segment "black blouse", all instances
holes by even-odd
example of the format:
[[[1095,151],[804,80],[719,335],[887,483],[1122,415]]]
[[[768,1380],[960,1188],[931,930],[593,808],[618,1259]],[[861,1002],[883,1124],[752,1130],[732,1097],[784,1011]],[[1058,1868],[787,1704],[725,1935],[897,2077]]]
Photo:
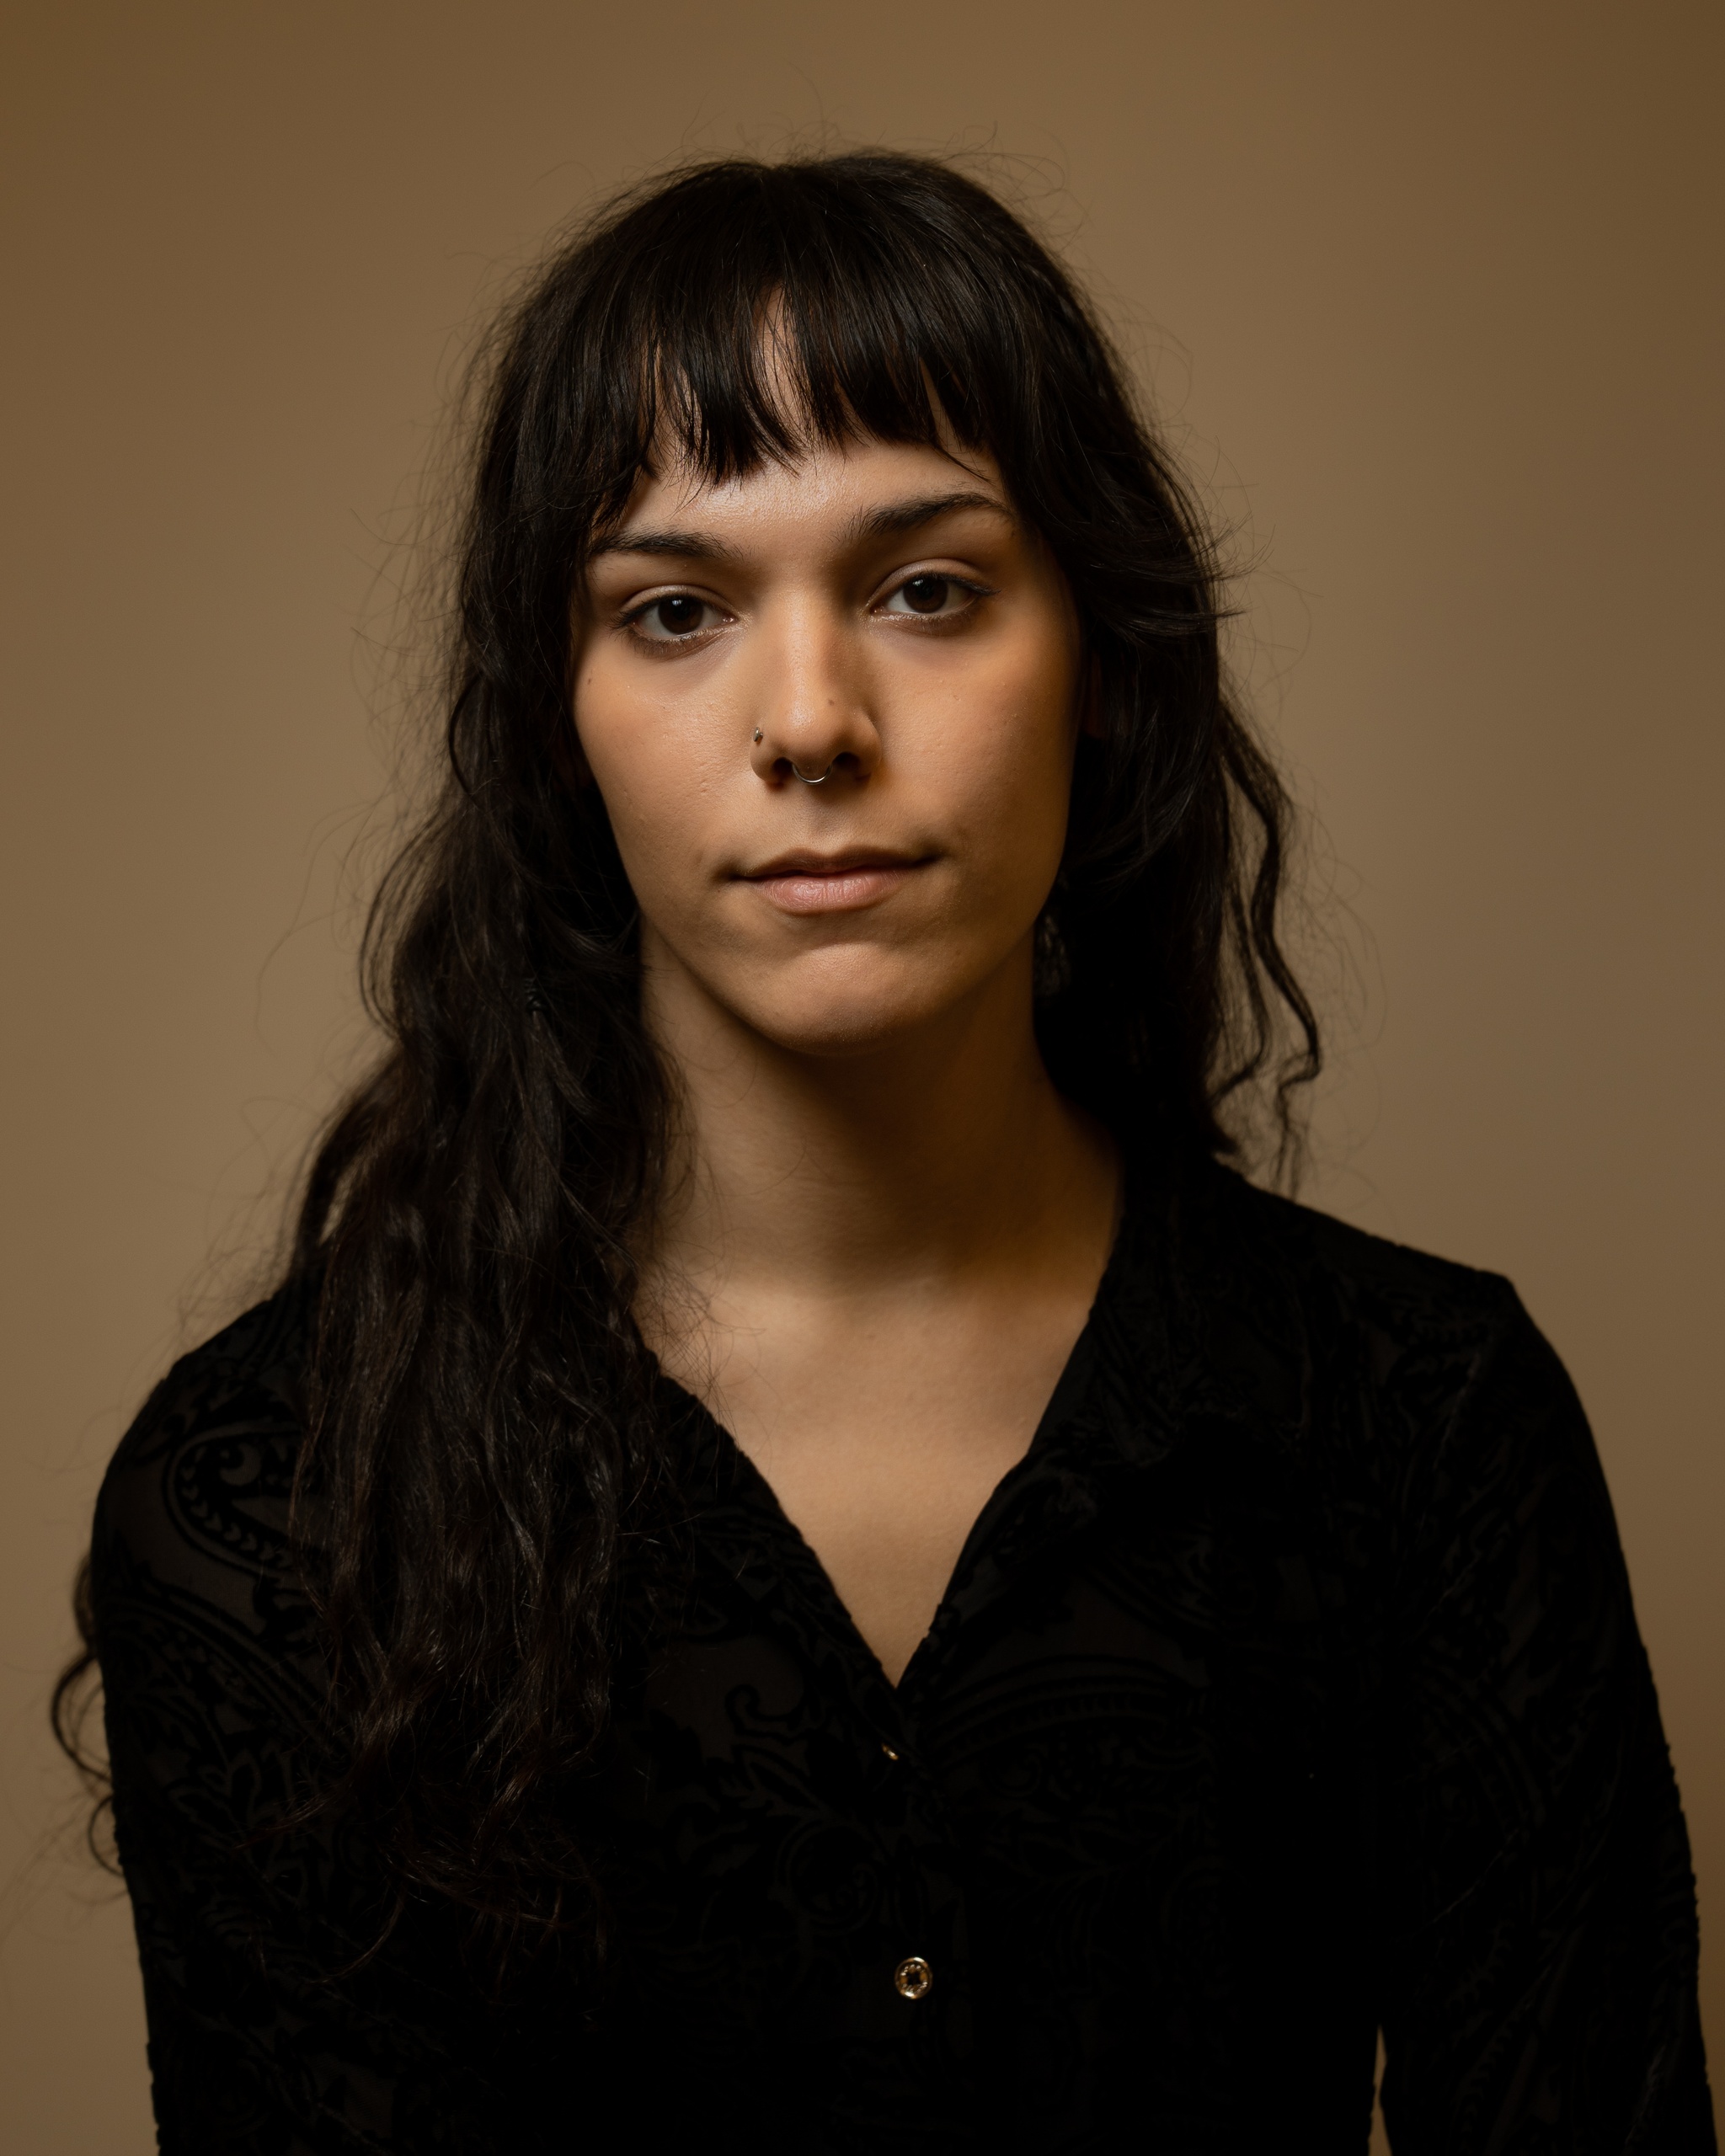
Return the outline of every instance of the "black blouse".
[[[1095,1307],[1028,1451],[976,1521],[935,1621],[895,1690],[857,1633],[814,1556],[723,1429],[667,1381],[667,1430],[682,1460],[695,1560],[676,1618],[634,1641],[591,1829],[611,1888],[616,1945],[604,1983],[541,1960],[499,2001],[467,1961],[461,1919],[417,1903],[371,1958],[383,1890],[363,1839],[339,1824],[250,1839],[294,1801],[325,1680],[316,1635],[284,1546],[304,1326],[291,1294],[266,1303],[176,1366],[120,1447],[100,1500],[93,1572],[120,1849],[137,1919],[162,2148],[169,2152],[715,2150],[1067,2152],[1364,2151],[1379,2027],[1387,2047],[1385,2108],[1397,2156],[1714,2149],[1696,1999],[1696,1926],[1686,1836],[1601,1471],[1573,1388],[1506,1283],[1379,1241],[1205,1167],[1172,1194],[1139,1183]]]

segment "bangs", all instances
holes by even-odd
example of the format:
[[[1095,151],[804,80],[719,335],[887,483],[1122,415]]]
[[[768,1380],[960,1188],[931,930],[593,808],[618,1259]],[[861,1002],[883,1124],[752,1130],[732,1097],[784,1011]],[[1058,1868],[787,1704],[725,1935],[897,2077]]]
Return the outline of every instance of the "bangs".
[[[953,440],[1005,457],[1014,430],[1001,420],[1031,382],[1012,292],[1017,248],[978,253],[975,207],[959,231],[948,175],[938,190],[900,161],[861,157],[813,168],[709,167],[653,197],[613,227],[617,272],[602,311],[606,332],[599,377],[614,387],[612,447],[633,476],[669,446],[711,483],[737,478],[766,462],[790,462],[810,446],[868,438],[942,446]],[[1005,240],[1013,232],[999,205],[976,191]],[[617,469],[605,492],[615,500],[624,473]]]

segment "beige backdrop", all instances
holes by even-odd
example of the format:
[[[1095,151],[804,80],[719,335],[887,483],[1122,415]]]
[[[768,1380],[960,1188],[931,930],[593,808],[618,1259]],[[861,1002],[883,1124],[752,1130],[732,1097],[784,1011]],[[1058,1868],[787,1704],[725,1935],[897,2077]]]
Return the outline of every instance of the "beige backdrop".
[[[1725,1913],[1725,1758],[1715,1693],[1725,1621],[1717,1342],[1721,1297],[1721,723],[1715,648],[1721,576],[1718,11],[1703,1],[1100,0],[608,6],[535,0],[13,6],[0,67],[8,110],[4,734],[6,1429],[0,1451],[0,2143],[36,2156],[149,2147],[141,2009],[126,1913],[49,1835],[68,1791],[41,1732],[48,1678],[69,1638],[64,1594],[104,1458],[168,1352],[218,1306],[261,1230],[254,1198],[292,1156],[355,1043],[341,859],[382,782],[375,664],[399,531],[474,309],[572,209],[679,152],[830,137],[1003,153],[1119,322],[1207,497],[1257,568],[1242,659],[1321,830],[1330,940],[1318,953],[1343,1049],[1322,1104],[1316,1201],[1382,1232],[1512,1274],[1579,1380],[1610,1476],[1693,1830],[1705,1908]],[[1716,1936],[1706,1996],[1715,2051],[1725,2056],[1725,1987]]]

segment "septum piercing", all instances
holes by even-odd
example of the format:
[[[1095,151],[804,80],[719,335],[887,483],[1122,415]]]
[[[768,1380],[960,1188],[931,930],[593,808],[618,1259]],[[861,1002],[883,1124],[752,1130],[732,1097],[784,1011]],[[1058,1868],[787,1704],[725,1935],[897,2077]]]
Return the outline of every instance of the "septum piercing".
[[[793,759],[791,767],[796,777],[806,785],[814,786],[824,783],[830,775],[833,766],[831,762],[817,777],[812,777],[802,771]],[[752,741],[758,744],[764,738],[763,730],[757,727],[752,733]]]

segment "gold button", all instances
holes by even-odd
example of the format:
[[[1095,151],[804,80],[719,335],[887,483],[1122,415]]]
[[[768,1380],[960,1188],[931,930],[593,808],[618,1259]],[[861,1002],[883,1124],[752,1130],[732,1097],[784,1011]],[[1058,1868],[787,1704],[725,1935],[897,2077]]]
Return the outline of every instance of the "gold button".
[[[901,1755],[889,1744],[883,1742],[881,1747],[882,1751],[888,1761],[897,1764]]]
[[[911,1956],[900,1961],[894,1973],[895,1985],[900,1994],[909,2000],[919,2000],[927,1996],[932,1985],[932,1971],[927,1961],[920,1956]]]

